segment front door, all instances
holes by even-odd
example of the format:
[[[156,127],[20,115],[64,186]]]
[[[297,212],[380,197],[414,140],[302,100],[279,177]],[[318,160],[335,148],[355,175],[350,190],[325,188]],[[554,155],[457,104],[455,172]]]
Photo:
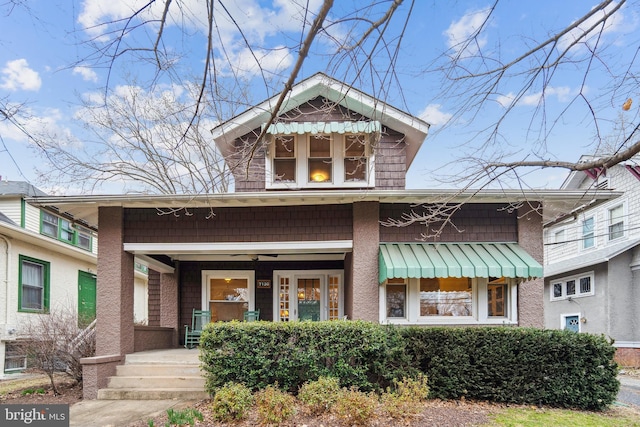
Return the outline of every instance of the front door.
[[[79,271],[78,278],[78,325],[81,327],[85,327],[91,323],[96,317],[96,275],[82,271]]]
[[[319,321],[321,316],[321,300],[320,277],[316,277],[312,278],[297,278],[297,289],[296,293],[297,299],[297,311],[298,319],[304,321],[304,320]]]
[[[317,270],[315,271],[274,271],[274,281],[277,285],[277,293],[274,301],[276,306],[274,321],[314,321],[339,319],[342,315],[342,271],[327,271]]]
[[[569,316],[565,316],[565,329],[575,332],[579,332],[579,316],[577,315],[573,315]]]

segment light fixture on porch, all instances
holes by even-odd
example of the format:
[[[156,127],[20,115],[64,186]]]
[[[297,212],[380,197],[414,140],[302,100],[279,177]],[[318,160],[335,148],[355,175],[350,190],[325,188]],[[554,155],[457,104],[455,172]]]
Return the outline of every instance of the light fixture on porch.
[[[224,278],[224,279],[226,283],[230,283],[232,279],[230,278]]]

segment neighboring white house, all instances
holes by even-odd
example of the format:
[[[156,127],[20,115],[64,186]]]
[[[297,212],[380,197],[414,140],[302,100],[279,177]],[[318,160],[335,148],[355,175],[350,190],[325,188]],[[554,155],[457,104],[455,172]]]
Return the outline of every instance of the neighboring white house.
[[[54,207],[40,208],[25,202],[26,197],[47,196],[44,192],[26,182],[0,181],[0,368],[0,378],[6,374],[24,368],[25,359],[13,344],[20,335],[21,327],[35,315],[60,308],[77,310],[78,318],[86,324],[96,317],[97,229],[80,219],[59,211]],[[148,320],[148,269],[144,262],[136,260],[134,286],[135,292],[134,313],[136,324],[146,324]]]
[[[545,327],[606,335],[614,339],[619,363],[640,366],[640,167],[640,157],[632,161],[614,166],[608,169],[596,169],[572,172],[562,185],[561,189],[572,190],[602,188],[625,193],[619,197],[600,204],[586,205],[566,216],[546,225],[544,231],[545,255]],[[582,156],[581,161],[592,160],[592,156]]]

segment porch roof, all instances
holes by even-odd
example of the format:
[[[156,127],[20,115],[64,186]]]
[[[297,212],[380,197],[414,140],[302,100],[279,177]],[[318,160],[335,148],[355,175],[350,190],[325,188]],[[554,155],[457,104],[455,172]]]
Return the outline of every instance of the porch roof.
[[[347,204],[358,202],[375,201],[382,203],[431,204],[440,203],[501,203],[506,204],[537,201],[544,203],[543,220],[548,222],[583,205],[593,206],[593,200],[598,202],[618,197],[624,192],[597,189],[585,190],[543,190],[469,189],[465,190],[451,189],[417,189],[413,190],[329,190],[269,191],[206,194],[133,195],[129,194],[109,195],[85,195],[28,197],[27,201],[36,206],[57,206],[61,212],[67,212],[78,218],[83,218],[92,226],[98,226],[98,207],[116,206],[127,208],[210,208],[261,206],[281,206]]]
[[[515,243],[382,243],[379,249],[379,283],[391,278],[495,277],[528,278],[542,277],[544,268],[523,249]]]

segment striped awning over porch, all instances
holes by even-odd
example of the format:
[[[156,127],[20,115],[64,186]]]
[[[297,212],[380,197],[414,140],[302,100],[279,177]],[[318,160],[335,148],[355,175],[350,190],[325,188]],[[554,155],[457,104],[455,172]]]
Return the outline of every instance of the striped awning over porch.
[[[390,278],[433,278],[456,277],[486,277],[535,278],[543,276],[543,267],[523,249],[515,243],[382,243],[379,250],[379,284]]]

